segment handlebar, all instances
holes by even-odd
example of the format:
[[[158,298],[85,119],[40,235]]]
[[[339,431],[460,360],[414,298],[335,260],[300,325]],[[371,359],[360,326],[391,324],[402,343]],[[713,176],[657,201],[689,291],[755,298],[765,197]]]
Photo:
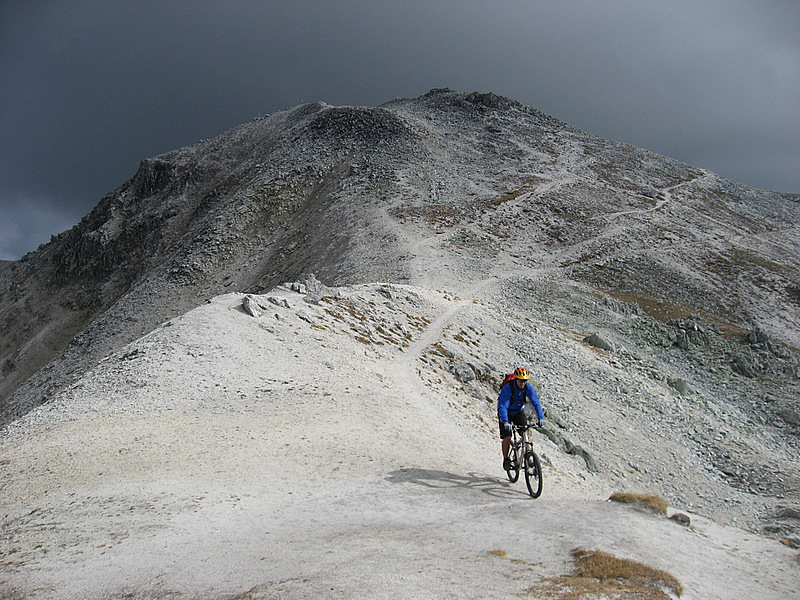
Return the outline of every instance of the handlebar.
[[[511,423],[514,430],[520,431],[524,431],[528,429],[539,429],[539,427],[538,423],[529,423],[524,426],[518,425],[514,423]]]

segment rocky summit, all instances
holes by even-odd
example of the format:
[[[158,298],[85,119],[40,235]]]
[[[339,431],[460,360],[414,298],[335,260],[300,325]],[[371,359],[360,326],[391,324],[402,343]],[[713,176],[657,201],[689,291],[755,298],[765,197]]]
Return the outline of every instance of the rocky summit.
[[[281,427],[279,446],[253,441],[253,453],[293,466],[291,425],[264,407],[300,395],[308,413],[293,405],[297,421],[324,416],[335,432],[337,465],[354,464],[361,478],[369,474],[368,449],[346,435],[351,430],[367,441],[381,430],[364,407],[373,404],[399,424],[400,445],[376,444],[383,458],[372,465],[391,470],[389,489],[461,486],[492,491],[500,462],[493,405],[502,376],[518,364],[529,367],[547,413],[546,426],[537,434],[545,465],[545,504],[549,481],[593,499],[613,490],[656,494],[684,513],[792,548],[800,548],[800,196],[755,190],[653,152],[601,139],[500,95],[437,89],[415,99],[399,98],[377,107],[339,107],[317,102],[259,118],[208,140],[144,161],[131,179],[106,195],[77,225],[18,261],[0,264],[0,413],[5,489],[4,554],[9,571],[48,564],[36,549],[65,540],[24,534],[59,507],[47,490],[76,495],[70,518],[105,492],[103,474],[154,482],[146,464],[165,474],[154,503],[187,519],[207,502],[166,482],[216,473],[207,447],[233,448],[257,436],[238,415],[250,412],[262,428]],[[223,590],[243,598],[336,596],[321,584],[264,582],[253,567],[246,586]],[[78,452],[82,443],[96,449],[102,467],[91,491],[67,482],[84,468],[53,448]],[[153,455],[124,458],[146,440],[166,444],[187,470],[182,476]],[[467,457],[471,449],[482,454],[473,470],[440,460],[450,448]],[[421,580],[409,589],[384,580],[386,597],[410,597],[431,582]],[[751,592],[777,598],[797,582],[797,570],[772,591],[756,585]],[[289,494],[282,483],[262,479],[254,493]],[[144,521],[110,519],[133,540]],[[348,414],[310,397],[347,398]],[[115,575],[118,586],[93,597],[123,597],[125,577]],[[395,506],[383,499],[389,512],[416,501],[406,490]],[[11,593],[26,597],[28,583],[15,577]],[[236,504],[215,489],[216,510]],[[178,445],[183,430],[192,431],[196,446]],[[75,430],[69,440],[52,437],[59,428]],[[227,423],[225,431],[203,431],[203,424]],[[22,472],[37,472],[37,484],[26,483]],[[385,400],[381,388],[389,384],[398,392]],[[254,459],[242,446],[238,464]],[[559,512],[544,513],[555,528]],[[700,586],[702,597],[722,597]],[[245,346],[231,346],[234,332]]]

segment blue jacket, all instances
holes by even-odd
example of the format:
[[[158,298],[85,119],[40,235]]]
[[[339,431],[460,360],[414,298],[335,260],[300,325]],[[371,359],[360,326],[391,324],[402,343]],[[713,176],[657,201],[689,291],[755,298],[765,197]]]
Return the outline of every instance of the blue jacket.
[[[509,422],[509,415],[513,416],[521,412],[524,408],[526,398],[530,400],[535,409],[539,420],[544,418],[543,412],[538,395],[534,387],[529,382],[521,389],[518,388],[514,380],[504,385],[498,398],[498,416],[501,422]]]

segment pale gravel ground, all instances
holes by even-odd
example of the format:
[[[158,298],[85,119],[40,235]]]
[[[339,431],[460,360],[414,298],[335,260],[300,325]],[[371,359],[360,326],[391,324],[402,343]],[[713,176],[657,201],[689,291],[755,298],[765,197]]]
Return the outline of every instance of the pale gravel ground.
[[[241,310],[242,295],[222,296],[174,320],[107,359],[58,398],[14,424],[0,439],[2,550],[0,597],[33,599],[124,598],[462,598],[515,597],[545,577],[570,571],[569,549],[580,546],[605,550],[671,572],[685,586],[684,598],[719,599],[754,597],[779,600],[794,597],[800,584],[800,564],[794,551],[776,542],[693,515],[691,528],[605,500],[614,489],[602,476],[589,473],[578,458],[562,454],[548,439],[536,438],[546,460],[544,496],[530,500],[523,483],[509,484],[500,468],[492,405],[463,391],[431,358],[430,346],[469,322],[479,327],[489,308],[481,299],[401,286],[362,286],[340,290],[337,301],[308,306],[297,293],[276,289],[273,296],[286,299],[291,308],[275,306],[257,320]],[[505,559],[489,551],[505,550]]]

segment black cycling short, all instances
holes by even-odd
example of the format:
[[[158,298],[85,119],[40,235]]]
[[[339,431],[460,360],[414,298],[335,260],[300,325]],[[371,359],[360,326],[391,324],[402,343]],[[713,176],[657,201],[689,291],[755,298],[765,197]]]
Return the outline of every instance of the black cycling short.
[[[509,421],[517,425],[522,426],[527,425],[527,419],[524,411],[509,416]],[[502,439],[509,436],[504,429],[502,421],[498,418],[500,438]]]

